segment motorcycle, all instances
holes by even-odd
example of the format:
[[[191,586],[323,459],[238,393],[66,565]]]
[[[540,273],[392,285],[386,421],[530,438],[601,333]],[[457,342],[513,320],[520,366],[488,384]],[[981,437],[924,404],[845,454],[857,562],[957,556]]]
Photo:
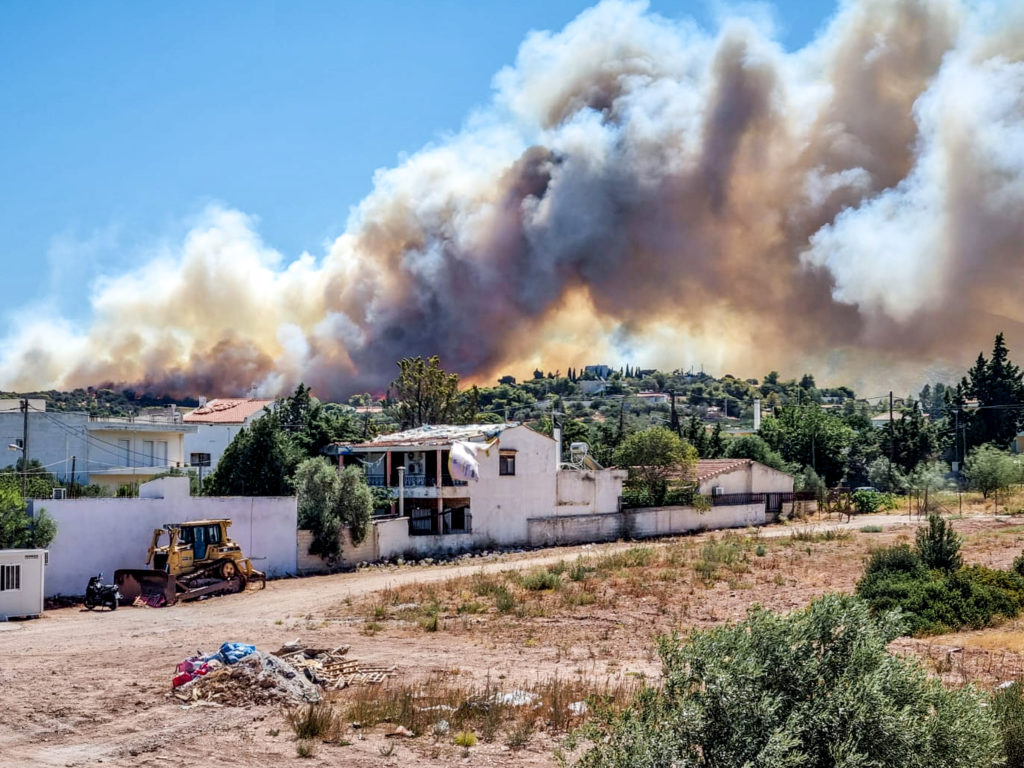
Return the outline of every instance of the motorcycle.
[[[102,573],[90,578],[87,588],[84,603],[86,609],[91,610],[99,606],[108,606],[112,611],[117,609],[121,596],[117,586],[112,584],[106,585],[102,583]]]

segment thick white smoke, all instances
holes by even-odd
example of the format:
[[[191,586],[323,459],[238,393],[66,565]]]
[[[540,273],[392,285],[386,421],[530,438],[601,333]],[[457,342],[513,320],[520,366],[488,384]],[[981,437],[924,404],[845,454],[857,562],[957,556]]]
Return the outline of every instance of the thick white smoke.
[[[354,211],[346,232],[319,259],[305,255],[290,263],[262,242],[250,220],[235,210],[211,209],[180,246],[133,273],[98,283],[91,297],[92,321],[83,331],[60,319],[45,324],[27,319],[6,341],[0,362],[0,386],[20,390],[113,382],[178,393],[280,392],[303,379],[325,396],[384,387],[401,356],[440,353],[446,367],[473,378],[617,358],[670,367],[700,363],[737,374],[758,375],[769,367],[821,365],[848,375],[860,365],[968,359],[999,330],[1022,342],[1019,290],[1024,263],[1024,19],[1007,5],[977,8],[950,0],[863,0],[845,3],[816,41],[789,54],[753,21],[728,19],[715,34],[649,13],[643,4],[609,0],[583,13],[559,33],[534,33],[525,40],[514,65],[496,74],[494,99],[455,137],[377,175],[374,190]]]

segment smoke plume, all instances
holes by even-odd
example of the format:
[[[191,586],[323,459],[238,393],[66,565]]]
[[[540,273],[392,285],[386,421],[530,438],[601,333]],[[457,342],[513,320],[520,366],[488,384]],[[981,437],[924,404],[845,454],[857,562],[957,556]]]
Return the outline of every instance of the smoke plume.
[[[354,209],[346,230],[322,255],[288,261],[261,240],[251,219],[239,211],[212,207],[178,247],[155,254],[148,266],[94,285],[89,325],[83,330],[63,319],[22,322],[0,351],[0,385],[20,390],[114,382],[161,392],[231,394],[257,389],[278,394],[303,379],[323,396],[380,389],[394,376],[399,357],[440,353],[444,366],[471,379],[609,361],[759,375],[771,368],[815,371],[821,380],[946,361],[962,365],[1004,329],[1011,343],[1024,344],[1021,280],[1024,269],[1024,17],[1008,5],[980,8],[950,0],[862,0],[844,3],[815,41],[797,52],[787,52],[752,20],[728,19],[714,34],[651,14],[642,3],[608,0],[581,14],[560,33],[534,32],[522,43],[515,64],[495,75],[493,100],[457,135],[377,174],[372,193]]]

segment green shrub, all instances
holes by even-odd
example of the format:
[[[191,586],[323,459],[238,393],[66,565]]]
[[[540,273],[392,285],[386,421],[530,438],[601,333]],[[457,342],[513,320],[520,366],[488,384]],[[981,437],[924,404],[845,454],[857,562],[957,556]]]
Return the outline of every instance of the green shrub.
[[[906,561],[906,552],[901,551],[887,558],[883,554],[899,548],[877,551],[872,559],[895,561],[887,564],[904,567],[879,567],[872,571],[869,563],[869,570],[857,585],[857,594],[866,600],[877,616],[897,609],[901,611],[909,633],[917,635],[936,634],[967,628],[978,629],[990,626],[1002,619],[1016,616],[1024,605],[1024,579],[1016,574],[972,565],[952,574],[931,573]]]
[[[1006,768],[1024,768],[1024,686],[1019,682],[1015,682],[1010,685],[995,692],[990,703],[1006,758]]]
[[[937,514],[931,513],[928,517],[928,524],[927,528],[918,529],[916,536],[916,544],[919,556],[926,567],[951,573],[962,567],[962,559],[959,553],[962,540],[948,523]]]
[[[894,574],[905,574],[920,578],[928,576],[927,571],[917,552],[906,545],[899,545],[895,546],[877,549],[871,552],[871,556],[865,571],[865,578],[879,573]]]
[[[685,643],[676,637],[660,640],[659,648],[664,667],[663,685],[644,688],[627,709],[590,722],[567,746],[579,746],[579,737],[587,738],[587,748],[575,764],[581,768],[748,766],[783,768],[839,766],[974,768],[995,765],[1001,749],[993,718],[972,689],[949,690],[928,675],[917,661],[888,654],[885,647],[900,631],[892,618],[872,619],[866,605],[854,597],[831,595],[814,601],[808,608],[783,616],[755,607],[743,623],[694,632]]]
[[[611,571],[632,568],[648,567],[655,559],[655,550],[649,546],[634,546],[622,551],[603,556],[597,561],[597,569],[604,571]]]
[[[1019,575],[1024,576],[1024,554],[1020,555],[1013,561],[1012,570]]]
[[[876,491],[858,490],[851,495],[851,500],[855,509],[858,514],[869,514],[874,513],[886,507],[890,494],[884,494]]]
[[[509,613],[515,608],[516,602],[515,596],[505,586],[498,586],[493,593],[495,598],[497,610],[501,613]]]
[[[477,737],[472,731],[460,731],[454,735],[453,743],[457,746],[467,748],[475,746],[477,743]]]
[[[546,571],[533,571],[522,576],[520,582],[525,589],[532,591],[554,590],[562,583],[559,574],[553,573]]]
[[[878,525],[867,525],[862,527],[858,530],[863,533],[881,533],[883,530],[882,526]]]
[[[594,570],[592,567],[586,565],[582,556],[578,556],[568,570],[569,579],[575,582],[581,582],[585,580],[588,574]]]

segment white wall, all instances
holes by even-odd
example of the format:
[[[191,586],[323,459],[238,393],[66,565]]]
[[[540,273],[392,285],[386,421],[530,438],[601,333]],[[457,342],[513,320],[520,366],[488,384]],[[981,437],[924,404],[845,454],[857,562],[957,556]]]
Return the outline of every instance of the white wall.
[[[751,461],[745,465],[701,481],[699,485],[700,494],[711,495],[713,486],[720,486],[724,494],[789,492],[793,491],[794,479],[792,475],[774,469],[755,461]]]
[[[169,498],[87,498],[70,500],[37,502],[58,523],[57,535],[51,546],[46,588],[47,595],[62,594],[79,595],[84,593],[89,577],[103,571],[106,583],[112,582],[113,572],[119,568],[144,568],[153,530],[169,523],[206,519],[229,518],[233,523],[228,532],[255,566],[272,577],[296,573],[296,499],[292,497],[197,497],[174,495]],[[188,484],[187,478],[165,478],[169,481]]]
[[[574,514],[588,514],[616,512],[622,492],[622,486],[627,476],[626,470],[560,470],[557,476],[557,503],[553,513],[557,515]]]

